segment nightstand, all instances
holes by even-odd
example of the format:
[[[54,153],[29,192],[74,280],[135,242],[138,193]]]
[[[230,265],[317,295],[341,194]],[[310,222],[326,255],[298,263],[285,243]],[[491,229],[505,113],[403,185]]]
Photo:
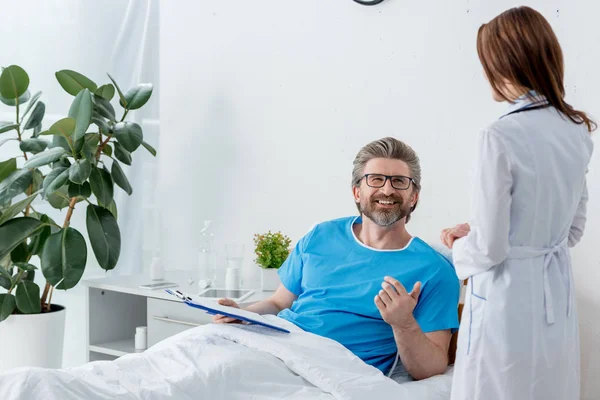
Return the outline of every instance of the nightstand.
[[[147,326],[147,342],[148,348],[162,340],[196,326],[211,323],[212,316],[199,310],[188,306],[178,299],[161,289],[152,290],[140,288],[141,284],[152,283],[148,275],[136,275],[87,280],[83,282],[87,286],[86,301],[87,361],[112,360],[127,354],[138,352],[134,346],[134,337],[137,326]],[[177,290],[191,294],[199,293],[197,286],[188,284],[184,273],[177,271],[167,271],[164,280],[178,284]],[[240,306],[244,306],[270,297],[274,292],[262,292],[256,289],[254,294],[245,300]]]

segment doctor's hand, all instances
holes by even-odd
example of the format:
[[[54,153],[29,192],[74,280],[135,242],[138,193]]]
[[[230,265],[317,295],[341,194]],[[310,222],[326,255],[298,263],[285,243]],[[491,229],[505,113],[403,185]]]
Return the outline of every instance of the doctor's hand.
[[[375,303],[385,322],[394,328],[410,327],[412,322],[414,321],[413,312],[417,304],[421,289],[421,282],[416,282],[411,292],[407,292],[403,285],[397,280],[391,277],[385,277],[382,287],[383,288],[375,297]]]
[[[223,323],[241,323],[241,321],[237,319],[218,314],[217,314],[213,316],[212,320],[213,322],[218,324]],[[218,304],[226,306],[234,307],[239,309],[240,308],[238,304],[234,301],[230,299],[219,299]]]
[[[454,241],[460,238],[467,236],[470,231],[470,226],[468,223],[460,224],[452,228],[443,229],[440,238],[443,244],[448,248],[452,249]]]

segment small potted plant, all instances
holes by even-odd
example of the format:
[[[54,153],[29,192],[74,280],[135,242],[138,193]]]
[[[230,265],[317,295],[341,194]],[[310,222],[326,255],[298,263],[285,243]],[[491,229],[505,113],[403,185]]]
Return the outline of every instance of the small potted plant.
[[[261,290],[266,291],[272,291],[276,290],[280,283],[278,274],[278,270],[287,258],[291,250],[290,245],[291,241],[289,237],[279,232],[273,233],[270,231],[265,234],[254,234],[254,240],[256,257],[255,262],[261,269]]]

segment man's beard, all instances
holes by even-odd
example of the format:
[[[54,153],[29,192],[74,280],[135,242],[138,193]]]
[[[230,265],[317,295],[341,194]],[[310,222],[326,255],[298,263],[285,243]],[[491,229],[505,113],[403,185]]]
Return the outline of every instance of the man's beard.
[[[366,201],[360,203],[360,210],[363,215],[371,219],[376,224],[383,227],[387,227],[406,217],[410,212],[410,204],[405,205],[402,197],[393,195],[391,196],[375,195]],[[396,203],[391,207],[380,207],[377,202],[378,200],[387,201],[393,201]]]

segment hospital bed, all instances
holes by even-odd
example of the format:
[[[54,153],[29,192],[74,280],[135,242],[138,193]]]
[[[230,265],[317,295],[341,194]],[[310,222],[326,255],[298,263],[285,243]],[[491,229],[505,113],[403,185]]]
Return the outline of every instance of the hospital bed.
[[[21,368],[0,374],[0,400],[20,399],[232,399],[372,399],[376,398],[432,400],[449,400],[452,380],[452,365],[442,374],[423,380],[398,384],[373,367],[364,363],[345,348],[335,341],[305,332],[290,323],[275,316],[264,316],[277,324],[282,324],[292,332],[288,334],[255,325],[205,325],[187,330],[156,344],[144,352],[126,355],[112,361],[95,361],[78,367],[59,369]],[[452,338],[449,353],[450,365],[455,360],[457,337],[456,332]],[[459,314],[463,311],[460,301]]]

